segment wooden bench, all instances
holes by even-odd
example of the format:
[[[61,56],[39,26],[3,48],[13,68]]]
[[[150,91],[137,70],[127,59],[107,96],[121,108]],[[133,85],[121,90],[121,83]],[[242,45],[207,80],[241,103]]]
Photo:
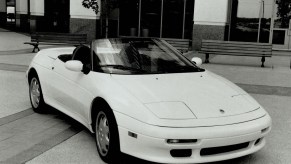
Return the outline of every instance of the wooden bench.
[[[209,63],[209,54],[221,55],[240,56],[241,56],[262,57],[261,61],[262,63],[261,67],[264,67],[265,58],[268,57],[272,57],[272,45],[267,43],[263,43],[243,42],[228,41],[208,40],[202,40],[202,42],[201,53],[205,53],[206,55],[205,63]]]
[[[33,46],[34,46],[33,51],[31,52],[35,52],[36,49],[40,50],[38,46],[39,45],[72,45],[76,46],[84,44],[86,44],[87,40],[87,35],[85,34],[78,34],[60,33],[35,33],[31,34],[31,42],[26,42],[23,44],[29,44]]]
[[[191,40],[187,39],[181,39],[165,38],[161,38],[164,40],[168,43],[174,47],[182,53],[188,52],[191,46]]]

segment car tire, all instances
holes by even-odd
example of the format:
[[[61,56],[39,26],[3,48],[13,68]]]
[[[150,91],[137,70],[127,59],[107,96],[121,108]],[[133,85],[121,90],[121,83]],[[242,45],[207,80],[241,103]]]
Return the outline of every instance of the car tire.
[[[45,113],[46,105],[44,101],[42,91],[40,82],[38,77],[35,73],[30,79],[29,84],[29,92],[30,102],[33,110],[38,113]]]
[[[120,156],[120,149],[119,136],[117,124],[115,118],[111,109],[104,108],[97,112],[97,116],[95,122],[95,135],[97,150],[100,157],[104,162],[109,163],[115,163],[119,160]]]

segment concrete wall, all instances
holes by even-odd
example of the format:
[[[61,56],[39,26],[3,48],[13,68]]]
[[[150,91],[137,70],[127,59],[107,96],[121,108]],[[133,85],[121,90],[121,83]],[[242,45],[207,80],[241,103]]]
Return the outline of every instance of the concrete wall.
[[[70,33],[83,33],[87,34],[88,40],[88,41],[92,41],[90,40],[95,39],[98,32],[99,27],[100,11],[96,16],[96,13],[91,9],[92,8],[88,9],[82,6],[82,0],[71,0],[70,3],[70,18],[71,16],[70,23]],[[100,7],[100,0],[98,1],[99,7]],[[99,8],[99,12],[101,9],[101,8]]]
[[[44,0],[30,0],[30,9],[31,15],[40,16],[44,16]]]
[[[195,0],[194,18],[193,35],[193,45],[192,45],[195,50],[199,50],[201,46],[201,40],[204,39],[221,40],[225,40],[227,37],[229,25],[230,4],[231,4],[230,0]]]
[[[6,0],[0,0],[0,12],[6,12]]]
[[[100,12],[96,15],[94,11],[92,9],[88,9],[82,6],[82,1],[84,0],[71,0],[70,3],[70,12],[71,18],[92,19],[99,19],[100,17]],[[100,7],[100,0],[98,2],[99,6]],[[101,9],[99,7],[99,10]]]
[[[7,19],[6,14],[6,0],[0,0],[0,24],[1,26],[5,26],[6,24],[6,17]]]
[[[27,14],[28,10],[28,5],[27,7],[28,3],[28,0],[16,0],[16,13],[19,14]]]
[[[37,31],[40,28],[37,26],[40,26],[41,22],[44,21],[44,0],[30,0],[30,11],[31,15],[30,20],[30,31],[33,32]]]
[[[28,24],[29,26],[28,21],[28,0],[16,0],[16,26],[19,30],[24,31],[28,31]]]

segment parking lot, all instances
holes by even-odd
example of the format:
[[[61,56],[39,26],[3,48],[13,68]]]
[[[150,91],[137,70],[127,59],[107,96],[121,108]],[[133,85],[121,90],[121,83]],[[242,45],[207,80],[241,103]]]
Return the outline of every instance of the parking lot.
[[[0,163],[26,163],[30,164],[49,163],[103,163],[97,154],[94,137],[90,133],[85,127],[51,107],[47,114],[37,114],[32,111],[29,100],[28,91],[28,87],[25,76],[25,72],[31,59],[35,54],[31,53],[32,47],[27,45],[23,45],[23,42],[29,40],[27,36],[3,30],[0,30],[0,118]],[[291,159],[291,117],[291,81],[290,56],[274,56],[266,61],[266,68],[260,68],[260,58],[238,57],[216,56],[211,59],[211,63],[203,65],[203,67],[228,79],[240,86],[254,97],[269,113],[273,120],[273,125],[271,133],[267,137],[267,144],[262,150],[252,155],[218,163],[224,164],[229,163],[280,164],[290,163]],[[150,163],[124,155],[120,163]],[[204,54],[193,54],[202,58]]]

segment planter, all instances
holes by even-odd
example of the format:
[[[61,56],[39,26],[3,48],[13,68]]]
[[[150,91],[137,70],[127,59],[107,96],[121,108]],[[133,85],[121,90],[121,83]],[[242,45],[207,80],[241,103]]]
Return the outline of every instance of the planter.
[[[137,29],[135,28],[130,28],[130,36],[137,36]]]
[[[142,36],[145,37],[149,37],[149,29],[142,29]]]

